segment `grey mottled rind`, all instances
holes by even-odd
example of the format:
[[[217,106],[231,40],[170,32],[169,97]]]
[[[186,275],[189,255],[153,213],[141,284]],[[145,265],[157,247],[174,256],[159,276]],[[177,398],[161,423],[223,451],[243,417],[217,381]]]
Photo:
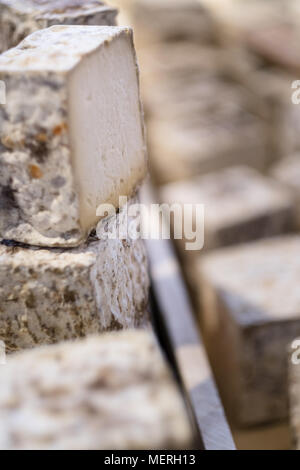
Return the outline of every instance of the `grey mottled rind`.
[[[55,249],[41,249],[29,247],[0,246],[0,339],[6,343],[7,351],[10,352],[43,344],[48,344],[110,330],[132,328],[142,326],[148,321],[148,301],[149,281],[146,251],[142,240],[132,240],[124,235],[122,239],[91,240],[80,248],[67,250]],[[118,229],[123,211],[117,215],[105,220],[106,232],[112,230],[115,223]],[[134,222],[134,218],[129,218],[129,223]]]
[[[0,367],[0,449],[43,449],[56,450],[105,449],[109,450],[164,449],[189,449],[192,445],[192,433],[182,399],[152,335],[145,332],[129,332],[107,334],[71,344],[70,343],[40,348],[8,358],[8,364]]]
[[[202,323],[210,355],[227,410],[239,426],[256,425],[288,418],[287,348],[296,336],[300,336],[300,298],[297,286],[300,266],[299,258],[300,246],[300,236],[287,236],[257,242],[237,248],[221,250],[205,257],[199,261],[199,272],[198,288],[201,292],[202,314]]]
[[[78,182],[75,177],[71,132],[69,124],[70,114],[69,77],[84,59],[100,48],[107,48],[112,41],[124,39],[132,51],[134,68],[137,82],[132,85],[138,89],[138,70],[133,42],[132,32],[129,28],[86,26],[55,26],[32,34],[17,47],[8,51],[0,56],[0,79],[6,83],[7,105],[0,107],[0,237],[32,245],[45,246],[77,246],[87,238],[89,232],[94,229],[97,222],[96,209],[99,204],[111,203],[117,207],[119,196],[133,196],[137,188],[147,173],[146,147],[144,142],[134,156],[126,154],[127,149],[125,143],[123,159],[131,158],[135,160],[123,164],[121,176],[117,174],[114,161],[107,162],[102,174],[98,175],[100,189],[105,178],[106,188],[102,191],[106,198],[98,202],[93,212],[93,223],[87,228],[82,225]],[[143,141],[144,137],[142,106],[138,96],[138,102],[134,105],[139,115],[137,123],[138,134],[137,141]],[[115,149],[115,157],[119,156],[120,149]],[[117,116],[121,115],[124,110],[119,109]],[[115,135],[117,129],[113,129],[110,135]]]
[[[117,10],[104,4],[103,2],[95,0],[49,0],[45,1],[41,0],[0,0],[0,53],[20,43],[26,36],[38,30],[59,24],[64,25],[105,25],[114,26],[116,23]]]
[[[66,124],[66,113],[67,93],[64,77],[47,73],[34,75],[24,80],[24,74],[10,76],[0,72],[1,79],[5,81],[7,89],[7,106],[0,108],[0,169],[0,237],[34,245],[44,244],[49,246],[61,243],[74,245],[78,239],[82,238],[79,222],[79,204],[75,190],[71,165]],[[21,105],[24,96],[30,96],[31,103]],[[10,99],[13,94],[16,100]]]

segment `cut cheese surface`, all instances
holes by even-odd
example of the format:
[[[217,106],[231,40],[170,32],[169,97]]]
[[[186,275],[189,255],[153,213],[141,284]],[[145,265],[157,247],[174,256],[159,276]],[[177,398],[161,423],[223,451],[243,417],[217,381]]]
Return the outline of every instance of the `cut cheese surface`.
[[[54,26],[31,35],[16,48],[8,51],[0,56],[0,79],[5,80],[7,91],[7,106],[0,108],[0,163],[1,167],[0,186],[0,234],[2,238],[40,246],[78,246],[96,226],[99,219],[96,214],[98,205],[110,203],[119,208],[119,196],[133,196],[146,174],[147,168],[142,109],[139,94],[138,72],[131,31],[127,28],[87,26]]]

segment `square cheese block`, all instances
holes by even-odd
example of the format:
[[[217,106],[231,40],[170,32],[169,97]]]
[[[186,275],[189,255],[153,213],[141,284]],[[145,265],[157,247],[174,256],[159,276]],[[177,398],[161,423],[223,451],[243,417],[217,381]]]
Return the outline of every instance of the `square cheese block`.
[[[284,158],[295,153],[299,153],[300,149],[299,127],[300,125],[300,109],[299,104],[292,104],[291,105],[290,96],[283,107],[280,110],[277,117],[278,117],[277,121],[278,137],[277,143],[280,150],[280,157]],[[297,91],[297,103],[299,99],[299,87],[294,91]],[[291,79],[289,82],[289,86],[291,86]],[[295,90],[291,90],[292,92]]]
[[[76,342],[38,348],[9,357],[5,366],[1,366],[0,383],[0,449],[11,450],[115,450],[191,449],[193,441],[191,427],[183,401],[170,372],[152,334],[145,332],[130,331],[102,335]]]
[[[211,46],[201,46],[187,42],[170,43],[160,44],[144,50],[139,53],[139,61],[141,65],[143,100],[148,117],[180,121],[191,122],[199,120],[205,116],[209,119],[212,111],[217,109],[212,105],[216,99],[216,87],[222,86],[217,74],[224,64],[224,53]],[[228,106],[228,100],[231,107],[236,100],[236,90],[232,87],[226,87],[227,99],[219,103],[218,112]]]
[[[271,175],[280,183],[288,189],[289,189],[294,199],[297,212],[297,222],[300,227],[300,211],[299,207],[300,199],[300,188],[299,184],[300,180],[300,153],[297,153],[282,159],[276,164],[273,167],[271,171]]]
[[[149,86],[151,81],[156,79],[155,85],[160,85],[159,77],[165,77],[169,80],[178,79],[189,80],[193,79],[193,75],[197,73],[202,74],[204,77],[213,73],[222,72],[222,62],[225,52],[211,45],[201,45],[194,43],[183,41],[169,42],[159,44],[155,44],[150,48],[139,50],[139,60],[143,65],[141,73],[143,77],[149,77]],[[186,91],[183,88],[182,92]]]
[[[296,336],[300,336],[300,295],[298,285],[300,266],[299,256],[300,246],[300,237],[295,235],[265,240],[225,250],[220,250],[199,260],[198,271],[199,314],[207,346],[227,412],[238,426],[251,426],[288,418],[288,374],[287,348]]]
[[[295,450],[300,450],[300,364],[299,360],[300,356],[300,337],[296,338],[296,336],[291,345],[292,346],[289,351],[289,417],[289,421],[292,441],[294,446]]]
[[[290,73],[277,67],[264,67],[261,63],[261,68],[258,67],[251,71],[246,71],[240,74],[238,79],[245,88],[250,92],[253,97],[254,109],[259,114],[263,113],[268,123],[269,127],[268,133],[269,139],[270,156],[269,159],[270,165],[279,158],[282,158],[295,152],[300,150],[299,128],[300,122],[300,109],[298,105],[292,104],[291,99],[299,100],[299,93],[297,88],[291,88],[294,80]],[[239,62],[235,61],[237,70]]]
[[[146,47],[155,43],[162,42],[183,40],[201,43],[206,42],[206,43],[215,41],[214,32],[214,25],[211,17],[201,3],[197,0],[133,0],[128,3],[129,15],[134,26],[138,40],[140,46]]]
[[[218,36],[225,45],[231,45],[238,42],[245,47],[245,40],[249,38],[250,33],[265,29],[269,27],[278,25],[286,19],[292,19],[287,14],[290,9],[290,3],[283,0],[276,0],[271,2],[268,0],[215,0],[201,0],[201,2],[208,10],[214,19],[218,32]]]
[[[119,230],[123,223],[122,216],[126,214],[125,209],[122,213],[105,220],[102,239],[98,240],[91,239],[81,247],[67,250],[38,248],[15,246],[9,242],[0,246],[0,339],[6,343],[8,352],[43,344],[48,344],[110,330],[139,327],[143,327],[148,321],[148,302],[149,280],[145,246],[142,239],[134,240],[124,233],[121,238],[112,239],[104,235],[111,233],[115,227]],[[129,223],[135,223],[135,218],[129,217]]]
[[[277,180],[288,188],[289,188],[295,193],[300,193],[299,183],[300,177],[300,152],[295,154],[291,155],[282,159],[274,165],[271,171],[271,175]]]
[[[148,125],[148,134],[149,148],[154,175],[160,184],[186,179],[198,174],[205,174],[234,165],[241,164],[264,170],[267,162],[266,145],[266,130],[263,122],[244,107],[242,103],[238,104],[235,100],[235,95],[231,93],[230,87],[219,85],[215,80],[214,87],[206,86],[190,88],[190,103],[193,99],[195,104],[191,104],[192,114],[184,113],[176,119],[168,118],[164,116],[160,119],[152,119]],[[202,97],[205,90],[210,96],[215,95],[210,102],[204,95],[204,102]],[[225,101],[223,105],[216,101],[216,96],[223,96]],[[230,100],[229,104],[224,96]]]
[[[292,24],[286,24],[282,19],[276,24],[268,26],[270,27],[254,28],[246,37],[247,45],[254,53],[263,58],[266,62],[275,64],[281,68],[294,73],[299,69],[300,63],[300,58],[298,50],[299,36],[299,25],[297,25],[295,29]],[[292,18],[287,15],[287,19],[292,20]],[[281,4],[282,9],[285,8]]]
[[[56,25],[108,25],[113,26],[116,22],[117,10],[98,0],[0,0],[0,53],[19,44],[27,35],[41,29]]]
[[[0,108],[0,237],[32,245],[66,247],[79,245],[95,227],[99,219],[96,214],[99,205],[109,203],[119,208],[119,196],[132,196],[147,172],[147,167],[142,110],[139,94],[138,72],[131,29],[103,26],[54,26],[32,34],[16,48],[8,51],[0,56],[0,79],[6,83],[7,104]]]
[[[221,171],[198,177],[188,181],[171,183],[161,187],[161,200],[169,205],[178,204],[183,208],[185,204],[192,204],[195,208],[197,204],[204,204],[204,231],[205,237],[204,250],[209,250],[266,237],[272,236],[287,232],[294,227],[294,205],[293,200],[289,193],[270,178],[262,176],[255,170],[247,167],[233,167]],[[194,257],[195,251],[185,251],[185,245],[189,240],[177,240],[182,255]],[[190,226],[200,231],[203,227],[196,227],[196,210],[186,214]]]

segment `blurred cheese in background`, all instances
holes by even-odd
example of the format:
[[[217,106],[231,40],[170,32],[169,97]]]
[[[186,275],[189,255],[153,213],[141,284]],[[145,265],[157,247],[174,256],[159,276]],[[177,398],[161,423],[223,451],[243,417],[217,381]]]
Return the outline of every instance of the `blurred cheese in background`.
[[[300,106],[292,104],[292,82],[300,78],[300,8],[298,0],[159,0],[119,0],[120,9],[126,10],[127,19],[135,28],[137,49],[141,65],[142,91],[148,130],[148,143],[152,176],[157,185],[161,186],[161,202],[205,204],[205,249],[213,250],[229,244],[234,246],[226,255],[221,253],[210,288],[215,298],[218,286],[214,278],[229,285],[224,294],[230,305],[225,310],[223,296],[213,308],[201,297],[202,289],[201,253],[184,251],[184,240],[178,241],[179,253],[189,279],[201,300],[196,306],[199,318],[203,318],[203,304],[206,318],[222,318],[221,327],[211,331],[211,342],[217,344],[220,337],[225,359],[229,355],[229,366],[235,368],[233,378],[229,368],[215,369],[225,404],[235,400],[237,387],[241,397],[236,399],[237,417],[233,426],[236,440],[240,448],[287,448],[289,444],[287,421],[287,400],[286,349],[290,340],[299,328],[297,296],[298,269],[292,258],[298,259],[298,239],[285,237],[274,243],[266,241],[244,247],[233,248],[237,243],[288,233],[299,228],[298,204],[299,200],[300,134]],[[275,319],[271,298],[279,299],[278,284],[283,301],[289,299],[289,311],[283,309]],[[210,358],[215,365],[223,353],[210,348]],[[263,308],[254,303],[259,291],[265,298]],[[249,314],[245,315],[241,305],[246,294]],[[233,271],[240,282],[232,287],[230,283]],[[252,319],[246,329],[243,322],[245,317]],[[263,263],[268,265],[266,279],[263,274]],[[269,270],[275,281],[269,282]],[[240,430],[250,425],[252,429]],[[240,357],[245,358],[236,364]]]
[[[214,23],[208,11],[201,3],[194,0],[136,0],[131,5],[131,13],[133,22],[138,25],[137,36],[140,41],[146,47],[156,42],[175,42],[179,40],[184,40],[193,41],[201,43],[206,42],[211,43],[214,39],[214,33],[213,35]]]
[[[199,1],[167,0],[154,1],[148,0],[127,0],[124,5],[119,2],[122,11],[126,10],[127,20],[134,26],[141,68],[143,99],[148,120],[148,142],[153,174],[159,183],[188,178],[191,174],[211,171],[241,162],[265,171],[277,159],[296,151],[300,146],[298,129],[299,107],[291,106],[291,83],[294,78],[291,71],[278,60],[272,61],[259,47],[255,47],[250,38],[262,33],[267,34],[267,39],[275,37],[274,50],[278,50],[278,40],[285,48],[289,42],[289,55],[297,54],[295,40],[290,43],[286,34],[280,39],[283,30],[292,31],[293,37],[297,37],[298,25],[294,12],[297,8],[292,0],[258,0]],[[232,103],[240,108],[240,114],[250,121],[246,131],[242,126],[235,132],[229,129],[221,132],[222,122],[215,125],[210,124],[215,111],[217,120],[221,107],[227,107],[229,112],[222,115],[223,127],[237,126],[231,110]],[[214,105],[210,116],[202,110],[207,102]],[[194,22],[198,22],[197,34],[192,34]],[[178,142],[172,143],[174,134],[179,134]],[[231,87],[236,90],[236,97],[227,89]],[[206,82],[211,82],[211,94],[207,89]],[[192,144],[184,144],[188,141],[197,143]],[[286,57],[286,49],[281,56]],[[199,139],[194,137],[199,131]],[[194,163],[189,167],[191,159]]]
[[[298,229],[300,226],[300,156],[298,152],[281,160],[273,167],[271,174],[276,179],[283,185],[290,190],[291,194],[294,198],[297,216]]]
[[[287,375],[288,363],[287,349],[289,345],[300,332],[300,301],[298,283],[300,268],[299,258],[300,246],[300,236],[291,237],[287,236],[255,242],[250,244],[215,252],[200,260],[198,264],[198,285],[199,299],[202,305],[201,322],[206,342],[228,413],[232,416],[235,423],[241,426],[252,426],[288,418],[288,379]]]
[[[180,180],[207,173],[230,166],[241,164],[252,166],[261,170],[265,169],[265,151],[264,132],[256,119],[250,114],[240,109],[232,107],[232,111],[226,110],[224,114],[228,114],[228,122],[223,116],[213,112],[210,118],[209,112],[199,113],[192,122],[184,123],[168,120],[156,120],[148,124],[148,134],[151,139],[153,174],[159,183],[165,183]],[[202,120],[200,116],[207,116],[207,118]]]
[[[196,173],[201,174],[231,165],[242,163],[264,170],[268,165],[268,124],[258,105],[254,106],[253,96],[243,87],[239,87],[231,71],[231,52],[221,48],[214,17],[209,10],[195,0],[184,1],[174,0],[160,1],[134,0],[129,2],[127,11],[135,32],[139,59],[141,64],[142,92],[148,126],[148,141],[152,173],[158,184],[188,178]],[[197,28],[192,27],[197,22]]]
[[[290,0],[211,0],[198,0],[205,6],[212,16],[213,16],[220,40],[226,42],[232,40],[242,40],[246,32],[259,29],[264,29],[283,21],[291,14]]]
[[[264,112],[268,123],[269,153],[268,161],[271,165],[272,160],[286,156],[300,148],[299,130],[300,120],[300,107],[291,104],[292,91],[291,86],[293,81],[298,78],[300,70],[300,54],[298,45],[300,37],[299,2],[292,0],[230,0],[222,2],[218,0],[209,1],[203,0],[208,9],[216,20],[219,40],[229,56],[231,51],[230,67],[235,79],[247,89],[251,89],[253,98]]]
[[[292,198],[287,191],[271,179],[263,176],[254,170],[246,167],[233,167],[214,173],[194,178],[188,181],[174,183],[161,187],[161,198],[170,205],[180,203],[184,208],[185,204],[197,204],[200,200],[205,207],[205,241],[204,250],[211,250],[253,240],[277,235],[289,231],[293,228],[295,207]],[[180,253],[184,261],[190,262],[202,253],[185,250],[186,239],[178,240],[181,249]],[[190,225],[195,227],[195,220]]]

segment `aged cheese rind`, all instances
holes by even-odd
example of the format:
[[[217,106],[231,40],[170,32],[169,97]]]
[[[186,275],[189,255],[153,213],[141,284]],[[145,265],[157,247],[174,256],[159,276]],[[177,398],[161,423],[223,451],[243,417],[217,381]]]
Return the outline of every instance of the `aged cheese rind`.
[[[19,44],[26,36],[40,29],[46,28],[56,24],[67,25],[105,25],[114,26],[116,23],[117,10],[97,0],[52,0],[48,1],[32,0],[0,0],[0,53]]]
[[[129,332],[107,334],[78,342],[45,347],[10,357],[6,366],[1,367],[0,382],[0,449],[67,449],[115,449],[119,450],[154,449],[188,449],[192,444],[192,434],[183,402],[172,377],[151,334],[144,332]]]
[[[299,260],[300,240],[299,236],[287,236],[257,242],[239,247],[216,252],[199,261],[198,290],[202,292],[200,298],[202,309],[201,320],[210,356],[223,397],[228,412],[239,426],[250,426],[287,418],[288,410],[287,349],[296,336],[300,336],[298,274],[299,276]]]
[[[79,248],[67,250],[53,249],[41,249],[0,245],[0,339],[4,341],[9,352],[42,344],[48,344],[109,330],[143,326],[148,320],[148,297],[149,285],[148,268],[145,248],[142,239],[132,240],[124,233],[122,239],[110,239],[92,240]],[[111,231],[115,224],[119,228],[125,209],[121,213],[106,220],[107,231]],[[134,218],[128,220],[134,223]]]
[[[132,196],[145,176],[147,169],[142,109],[139,95],[138,72],[131,31],[127,28],[86,26],[55,26],[32,34],[16,48],[8,51],[0,57],[0,78],[6,82],[7,104],[0,109],[0,164],[1,168],[0,185],[0,234],[2,238],[40,246],[78,246],[99,221],[96,215],[97,207],[103,203],[119,204],[119,196]]]

